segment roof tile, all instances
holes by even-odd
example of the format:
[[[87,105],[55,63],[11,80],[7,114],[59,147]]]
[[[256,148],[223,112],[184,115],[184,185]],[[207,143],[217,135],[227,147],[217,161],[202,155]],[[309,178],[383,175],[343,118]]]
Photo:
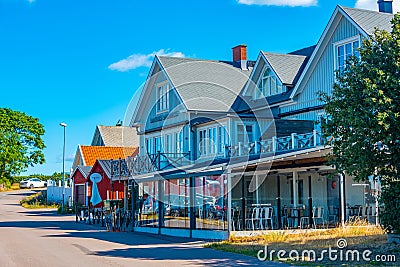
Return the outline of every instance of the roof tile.
[[[116,147],[96,146],[80,146],[81,151],[84,163],[87,166],[93,166],[96,160],[105,160],[114,159],[125,158],[129,156],[136,155],[138,152],[138,147]]]

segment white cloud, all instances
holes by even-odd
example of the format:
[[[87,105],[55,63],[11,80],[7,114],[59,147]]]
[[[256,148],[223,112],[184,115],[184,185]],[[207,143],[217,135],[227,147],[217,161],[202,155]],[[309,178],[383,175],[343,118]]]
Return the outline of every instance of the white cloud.
[[[252,5],[259,5],[278,6],[289,6],[293,7],[298,6],[302,6],[306,7],[310,6],[314,6],[318,4],[318,0],[237,0],[239,4]]]
[[[378,7],[377,0],[357,0],[355,7],[358,8],[372,10],[378,11]],[[394,0],[393,3],[393,11],[395,12],[399,12],[400,10],[400,0]]]
[[[168,50],[160,49],[159,51],[155,51],[149,54],[133,54],[128,57],[117,62],[113,63],[108,66],[109,69],[123,72],[127,71],[141,67],[150,67],[152,63],[153,57],[156,55],[162,56],[181,57],[185,57],[185,55],[181,52],[169,52]]]

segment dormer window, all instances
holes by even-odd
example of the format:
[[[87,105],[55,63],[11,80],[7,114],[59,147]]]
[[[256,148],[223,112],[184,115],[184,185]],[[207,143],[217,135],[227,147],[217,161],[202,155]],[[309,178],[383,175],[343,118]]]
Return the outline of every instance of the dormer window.
[[[263,70],[262,75],[260,78],[257,86],[258,90],[257,90],[255,98],[257,99],[262,97],[266,97],[283,93],[284,92],[284,88],[281,82],[277,78],[269,67],[266,67],[264,71]]]
[[[352,56],[355,55],[353,56],[359,57],[359,53],[357,49],[359,48],[360,44],[360,40],[359,36],[356,36],[337,43],[335,43],[335,61],[336,59],[335,69],[339,71],[340,72],[342,72],[346,65],[346,61]]]
[[[164,83],[156,85],[157,99],[157,112],[160,112],[167,111],[169,107],[168,87],[168,83]]]

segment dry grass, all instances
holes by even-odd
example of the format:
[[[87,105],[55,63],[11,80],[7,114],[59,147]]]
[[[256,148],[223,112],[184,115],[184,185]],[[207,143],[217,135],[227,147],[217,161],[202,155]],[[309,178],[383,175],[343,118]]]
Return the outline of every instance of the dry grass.
[[[287,251],[294,250],[300,251],[307,250],[315,250],[318,256],[324,250],[330,248],[337,249],[337,240],[343,238],[347,240],[347,249],[363,251],[368,249],[373,252],[373,255],[383,254],[388,255],[396,255],[397,265],[385,265],[381,263],[373,262],[351,262],[347,264],[350,266],[400,266],[400,245],[387,244],[387,238],[382,228],[368,225],[358,222],[343,228],[322,229],[298,231],[273,231],[261,235],[241,237],[237,236],[232,236],[226,241],[209,244],[206,246],[212,248],[256,257],[258,251],[268,245],[268,250],[283,250]],[[326,258],[326,261],[318,262],[293,262],[297,265],[322,266],[348,266],[344,262],[333,262]]]
[[[59,206],[58,204],[52,203],[47,203],[47,197],[46,195],[47,191],[42,191],[35,194],[29,196],[25,198],[20,201],[21,206],[28,209],[33,209],[52,208],[58,208]]]
[[[12,190],[19,190],[20,188],[20,187],[19,183],[13,183],[10,188]]]

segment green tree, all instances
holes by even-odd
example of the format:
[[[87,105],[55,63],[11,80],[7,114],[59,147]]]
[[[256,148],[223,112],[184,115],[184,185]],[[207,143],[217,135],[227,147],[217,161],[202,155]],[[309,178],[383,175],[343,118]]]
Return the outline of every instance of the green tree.
[[[353,175],[357,181],[366,180],[368,176],[373,175],[381,180],[383,187],[382,200],[390,199],[394,196],[388,197],[388,193],[397,187],[399,182],[400,160],[400,17],[397,13],[393,18],[391,32],[384,31],[376,29],[371,37],[363,40],[363,44],[359,49],[360,58],[353,57],[347,62],[344,70],[336,75],[336,81],[331,95],[323,94],[322,98],[326,103],[325,109],[330,119],[323,125],[324,135],[332,140],[333,147],[329,163],[336,166],[338,172]],[[385,214],[383,214],[382,221],[387,228],[400,230],[400,219],[394,222],[389,219],[385,221]],[[386,212],[397,212],[393,218],[400,218],[400,209],[392,207],[390,202],[384,202]],[[400,196],[397,193],[397,203]]]
[[[43,150],[45,147],[42,137],[44,134],[44,128],[37,118],[34,118],[22,112],[12,110],[8,108],[0,108],[0,180],[9,181],[12,175],[21,173],[26,170],[29,166],[33,166],[36,164],[43,164],[45,161]]]

